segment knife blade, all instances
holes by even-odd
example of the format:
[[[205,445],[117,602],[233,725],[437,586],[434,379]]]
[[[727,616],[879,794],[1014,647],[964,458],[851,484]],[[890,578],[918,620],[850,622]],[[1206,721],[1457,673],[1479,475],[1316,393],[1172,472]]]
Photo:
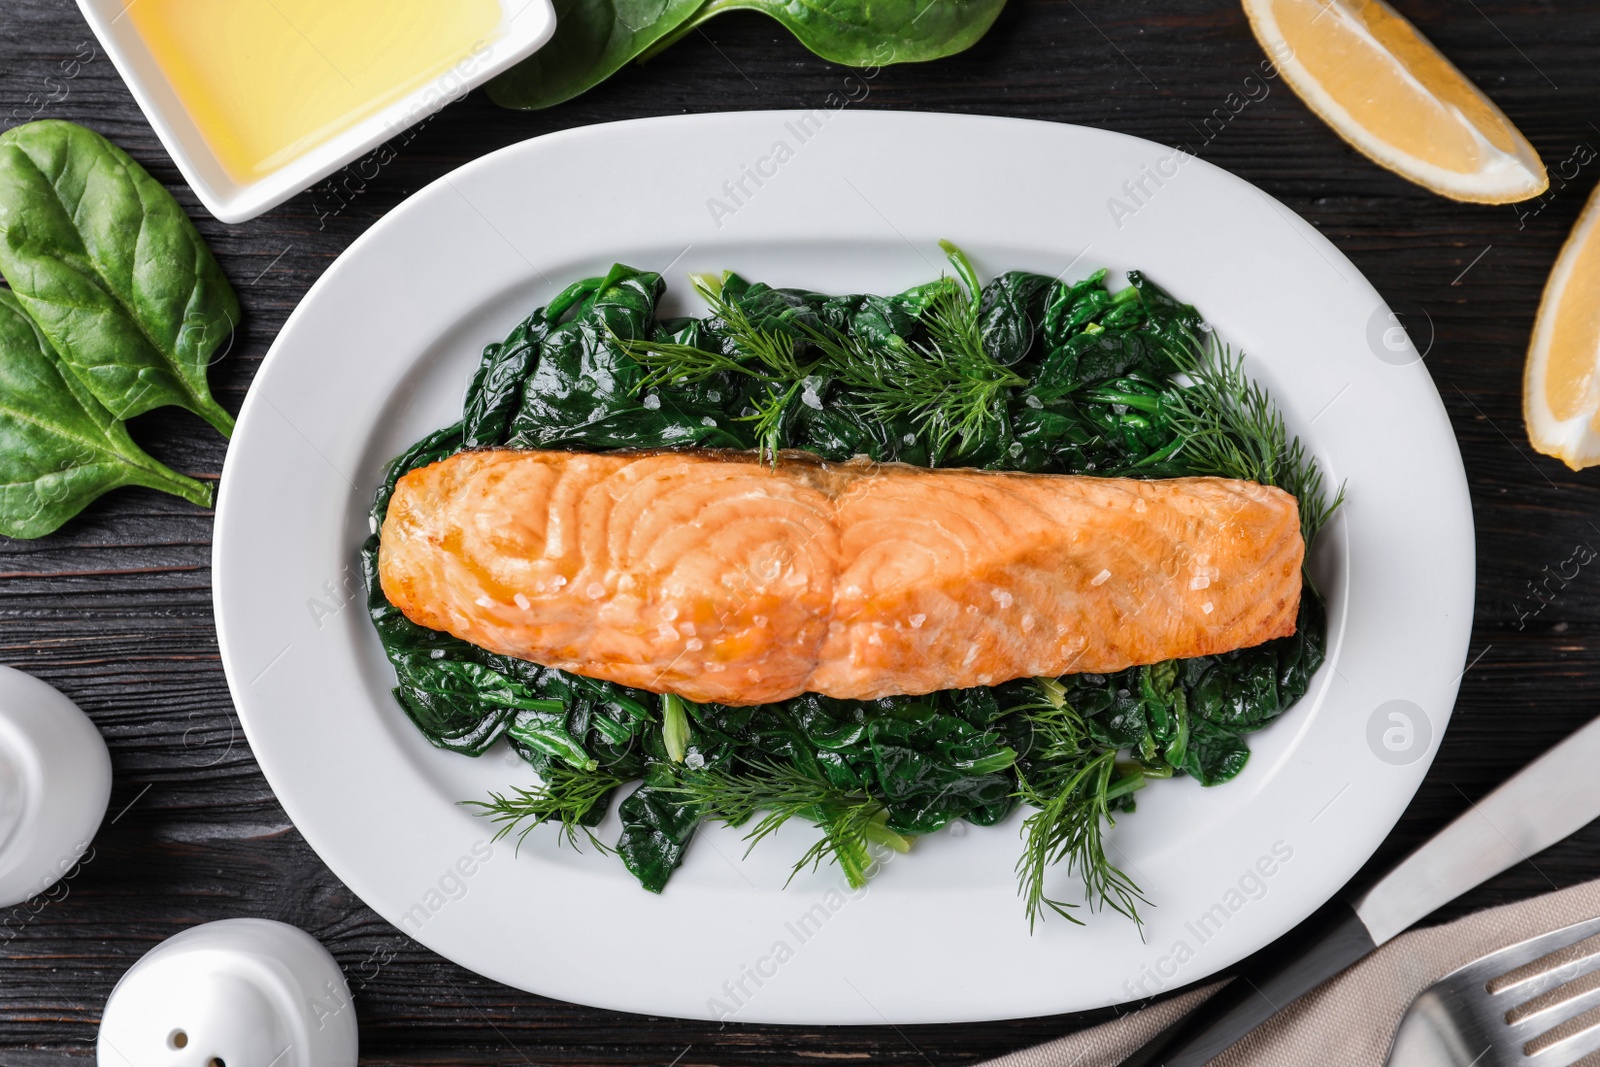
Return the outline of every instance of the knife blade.
[[[1239,970],[1235,979],[1183,1021],[1175,1024],[1123,1061],[1121,1067],[1201,1067],[1288,1004],[1335,975],[1464,892],[1567,837],[1600,816],[1600,719],[1596,719],[1531,763],[1425,843],[1353,901],[1331,903]]]

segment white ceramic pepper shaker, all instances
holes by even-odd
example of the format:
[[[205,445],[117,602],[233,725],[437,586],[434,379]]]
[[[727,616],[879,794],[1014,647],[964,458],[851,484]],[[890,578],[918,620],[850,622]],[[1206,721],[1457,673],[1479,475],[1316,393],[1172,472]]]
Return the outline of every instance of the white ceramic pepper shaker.
[[[0,907],[9,907],[39,895],[68,873],[87,849],[105,813],[111,788],[111,762],[104,740],[89,718],[69,699],[49,685],[15,669],[0,666]]]
[[[337,962],[314,938],[295,927],[270,920],[245,918],[209,922],[175,935],[146,954],[119,980],[104,1009],[97,1047],[98,1067],[354,1067],[357,1061],[357,1026],[348,988]]]

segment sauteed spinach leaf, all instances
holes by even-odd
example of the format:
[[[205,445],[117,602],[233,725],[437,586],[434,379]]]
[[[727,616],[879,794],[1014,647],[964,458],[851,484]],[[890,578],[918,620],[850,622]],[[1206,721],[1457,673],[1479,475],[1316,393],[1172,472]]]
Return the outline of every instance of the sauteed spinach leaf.
[[[1015,271],[981,285],[965,255],[946,244],[954,274],[893,296],[837,296],[749,281],[735,274],[694,280],[713,312],[705,318],[658,319],[662,277],[623,266],[571,286],[484,352],[459,423],[427,437],[395,461],[372,509],[377,532],[399,476],[464,448],[495,446],[592,450],[651,447],[796,448],[839,461],[856,455],[925,465],[1149,477],[1216,474],[1279,485],[1298,497],[1308,544],[1331,512],[1317,469],[1238,360],[1209,342],[1199,314],[1136,272],[1114,293],[1103,270],[1073,284]],[[872,847],[900,849],[957,819],[988,826],[1029,804],[1018,876],[1031,921],[1048,911],[1078,921],[1045,891],[1046,872],[1059,861],[1085,881],[1087,902],[1137,916],[1140,890],[1105,857],[1103,829],[1150,779],[1188,774],[1209,787],[1236,777],[1249,758],[1245,735],[1268,724],[1305,694],[1325,652],[1323,603],[1307,580],[1295,635],[1224,655],[910,697],[848,702],[811,694],[760,708],[696,705],[503,657],[409,622],[384,596],[377,580],[378,532],[363,546],[371,615],[397,675],[396,699],[434,745],[477,756],[502,737],[538,770],[545,785],[474,803],[506,833],[557,821],[574,844],[598,824],[621,785],[643,780],[618,806],[623,830],[614,851],[647,889],[661,891],[703,820],[750,824],[752,845],[797,815],[822,831],[795,869],[831,860],[857,885],[870,871]]]

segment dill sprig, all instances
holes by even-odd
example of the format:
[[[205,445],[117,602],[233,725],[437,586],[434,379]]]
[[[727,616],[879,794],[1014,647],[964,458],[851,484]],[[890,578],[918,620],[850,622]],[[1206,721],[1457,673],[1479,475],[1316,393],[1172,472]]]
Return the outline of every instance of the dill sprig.
[[[1344,499],[1344,486],[1328,501],[1321,469],[1299,438],[1290,436],[1284,418],[1264,388],[1245,374],[1243,353],[1236,355],[1212,336],[1203,341],[1190,335],[1187,339],[1167,345],[1164,354],[1188,381],[1154,395],[1130,392],[1111,383],[1089,389],[1088,399],[1134,407],[1161,422],[1174,436],[1171,443],[1132,464],[1127,474],[1161,465],[1194,473],[1234,478],[1279,487],[1297,498],[1304,542],[1309,545]]]
[[[943,242],[960,282],[945,276],[920,317],[928,340],[914,343],[895,337],[889,344],[874,345],[831,328],[796,322],[798,336],[757,327],[739,305],[722,297],[719,287],[701,276],[692,278],[694,286],[718,320],[733,352],[720,352],[681,343],[615,338],[615,342],[648,371],[638,387],[641,393],[670,384],[688,384],[721,373],[742,374],[767,384],[766,396],[753,404],[756,435],[766,453],[775,454],[780,444],[782,418],[809,378],[834,381],[855,395],[846,402],[865,417],[888,420],[906,416],[931,442],[934,455],[941,455],[955,442],[966,448],[1000,417],[1007,391],[1028,385],[1027,379],[994,360],[983,347],[979,315],[980,286],[971,264],[956,246]]]
[[[716,282],[700,274],[690,278],[695,291],[707,302],[735,345],[732,354],[681,343],[622,338],[613,333],[611,339],[648,372],[639,384],[638,391],[642,393],[668,385],[694,383],[721,373],[741,374],[776,384],[798,381],[810,372],[797,359],[795,339],[789,334],[758,328],[739,305],[723,299]]]
[[[769,385],[765,396],[751,401],[752,414],[740,417],[740,421],[754,422],[753,432],[758,442],[761,454],[776,461],[777,454],[783,446],[783,420],[796,396],[800,394],[805,383],[803,379],[782,386],[779,382]]]
[[[1046,872],[1063,861],[1068,875],[1079,874],[1091,911],[1105,905],[1139,923],[1138,904],[1148,904],[1137,885],[1105,856],[1105,827],[1114,824],[1110,803],[1144,785],[1141,773],[1119,774],[1116,750],[1101,746],[1091,738],[1083,718],[1065,701],[1063,687],[1054,679],[1037,679],[1043,699],[1022,708],[1035,732],[1037,747],[1030,762],[1037,768],[1031,776],[1018,768],[1018,797],[1035,809],[1023,822],[1024,851],[1015,866],[1031,929],[1047,910],[1082,925],[1070,910],[1077,905],[1052,899],[1045,893]]]
[[[1193,361],[1186,371],[1193,384],[1165,397],[1162,413],[1182,442],[1181,452],[1190,466],[1283,489],[1298,499],[1304,541],[1308,546],[1343,500],[1344,486],[1328,501],[1321,469],[1298,437],[1290,437],[1283,417],[1264,388],[1244,373],[1244,357],[1219,344],[1214,337],[1207,343],[1195,343]]]
[[[647,393],[664,386],[688,384],[725,372],[772,379],[754,370],[736,357],[687,344],[623,338],[613,335],[614,341],[647,371],[637,387],[639,393]]]
[[[1007,391],[1028,385],[1027,380],[989,356],[961,304],[971,302],[953,286],[935,297],[921,319],[930,339],[928,343],[909,343],[897,337],[888,345],[875,346],[856,338],[835,338],[811,329],[813,343],[826,354],[823,373],[862,396],[850,405],[865,417],[886,421],[905,416],[930,443],[932,455],[944,455],[953,443],[965,450],[999,419]]]
[[[579,831],[601,852],[614,851],[599,840],[586,823],[594,818],[595,810],[625,779],[603,771],[572,769],[559,764],[553,764],[541,774],[542,784],[534,789],[515,789],[506,794],[491,792],[489,801],[463,801],[462,805],[481,809],[477,814],[490,819],[499,826],[492,840],[498,841],[516,831],[518,847],[535,828],[546,823],[557,822],[566,841],[580,850]]]
[[[905,415],[931,442],[933,455],[942,455],[957,439],[964,450],[1002,416],[1007,391],[1029,385],[1027,379],[992,358],[983,345],[980,315],[981,283],[968,257],[951,242],[940,242],[960,281],[943,278],[920,318],[929,341],[913,344],[896,337],[892,343],[879,349],[856,341],[838,351],[829,368],[840,381],[870,398],[855,405],[862,414],[886,420]]]
[[[762,814],[745,838],[749,844],[746,854],[792,818],[801,817],[823,830],[823,834],[794,865],[789,880],[807,868],[814,870],[824,861],[838,862],[852,888],[864,886],[872,863],[868,845],[876,842],[903,853],[910,848],[910,840],[887,827],[888,811],[882,803],[864,792],[839,789],[820,775],[790,765],[763,761],[749,763],[750,773],[735,773],[720,769],[683,770],[674,785],[660,787],[680,794],[699,808],[703,817],[737,827]]]

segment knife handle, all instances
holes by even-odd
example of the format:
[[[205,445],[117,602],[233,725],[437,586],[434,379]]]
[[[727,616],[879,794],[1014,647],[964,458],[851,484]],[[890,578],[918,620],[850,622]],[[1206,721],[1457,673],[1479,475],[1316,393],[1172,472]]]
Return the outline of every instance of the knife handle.
[[[1348,904],[1337,902],[1318,912],[1281,940],[1245,962],[1229,984],[1191,1013],[1121,1062],[1121,1067],[1202,1067],[1285,1006],[1375,950],[1376,945],[1365,925]]]

